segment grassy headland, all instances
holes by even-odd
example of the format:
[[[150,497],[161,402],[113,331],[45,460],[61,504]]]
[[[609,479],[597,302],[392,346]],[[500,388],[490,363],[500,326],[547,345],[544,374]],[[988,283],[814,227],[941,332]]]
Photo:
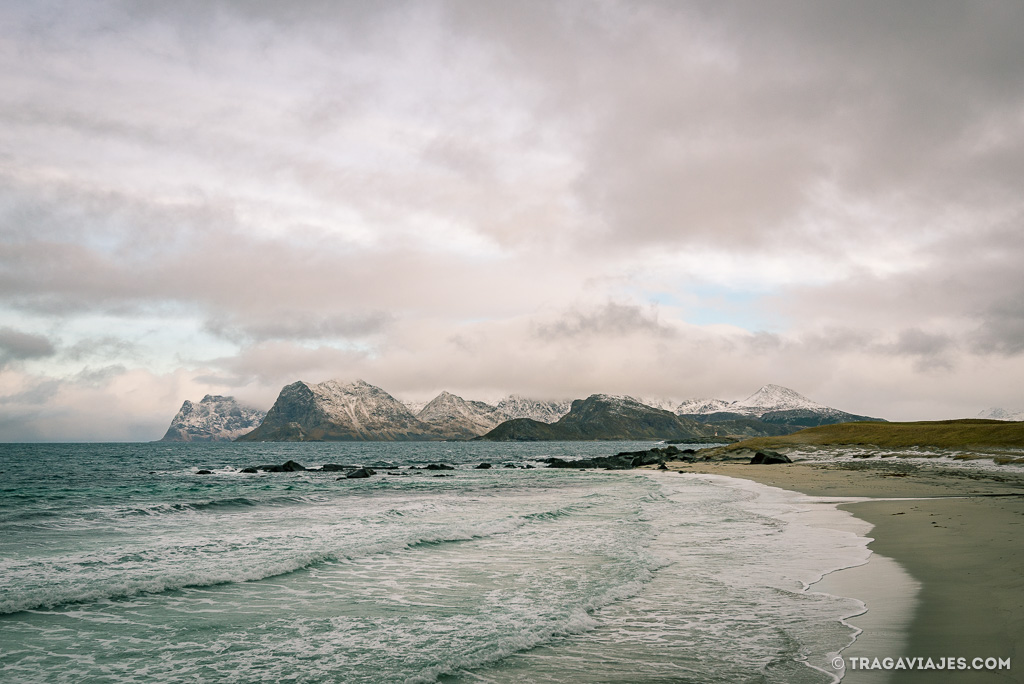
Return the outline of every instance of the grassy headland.
[[[788,435],[747,439],[722,448],[723,455],[736,450],[780,449],[790,447],[815,446],[873,446],[885,448],[930,447],[953,449],[989,449],[1024,448],[1024,422],[1012,422],[978,419],[961,419],[955,420],[916,422],[857,422],[826,425],[809,428]]]

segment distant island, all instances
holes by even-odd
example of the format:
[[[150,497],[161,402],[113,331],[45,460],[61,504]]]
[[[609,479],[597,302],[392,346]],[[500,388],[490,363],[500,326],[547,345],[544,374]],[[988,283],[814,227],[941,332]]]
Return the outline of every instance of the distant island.
[[[300,381],[285,386],[268,412],[239,404],[233,397],[207,395],[200,403],[185,401],[161,441],[427,441],[477,439],[491,441],[596,440],[670,440],[680,442],[729,442],[745,438],[787,435],[807,427],[855,421],[879,421],[883,419],[847,413],[813,401],[788,388],[768,384],[742,401],[730,402],[714,399],[692,399],[671,407],[671,402],[618,395],[598,394],[573,401],[536,400],[512,394],[493,405],[443,392],[424,405],[405,404],[380,388],[360,380],[348,383],[332,380],[317,384]]]

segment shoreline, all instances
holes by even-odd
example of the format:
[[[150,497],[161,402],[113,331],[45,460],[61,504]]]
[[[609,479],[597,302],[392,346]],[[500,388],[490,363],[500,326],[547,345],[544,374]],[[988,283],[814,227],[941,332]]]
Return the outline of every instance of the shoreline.
[[[967,658],[1010,658],[1011,669],[975,671],[907,670],[857,670],[847,665],[843,683],[890,681],[895,683],[942,682],[993,684],[1024,681],[1024,495],[1024,475],[958,473],[949,469],[923,467],[897,471],[871,463],[846,464],[800,463],[767,466],[716,462],[691,464],[668,462],[670,471],[719,475],[749,480],[815,497],[864,497],[871,500],[839,504],[839,508],[872,525],[870,551],[895,562],[921,586],[901,648],[894,643],[891,652],[867,652],[861,649],[876,651],[886,641],[866,634],[843,653],[844,658]],[[870,604],[863,622],[869,627],[874,619]],[[829,581],[844,583],[844,578],[838,576]],[[857,617],[848,621],[860,627]]]

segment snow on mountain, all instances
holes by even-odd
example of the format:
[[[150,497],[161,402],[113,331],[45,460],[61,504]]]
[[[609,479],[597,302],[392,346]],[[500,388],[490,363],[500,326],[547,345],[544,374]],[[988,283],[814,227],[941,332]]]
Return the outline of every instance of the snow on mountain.
[[[189,400],[184,401],[181,408],[172,420],[170,426],[161,441],[187,442],[196,441],[231,441],[257,427],[265,417],[267,412],[240,404],[231,396],[207,395],[196,404]]]
[[[660,397],[628,397],[631,399],[643,405],[675,413],[677,403],[673,400]]]
[[[743,413],[759,416],[772,411],[803,410],[817,412],[826,412],[835,410],[813,401],[788,388],[772,384],[768,384],[762,387],[756,392],[745,399],[735,402],[729,410],[734,412]]]
[[[312,384],[300,381],[284,387],[261,425],[256,430],[239,438],[245,441],[395,440],[434,439],[438,437],[435,429],[417,420],[402,403],[380,388],[359,380],[346,384],[333,379],[319,384]]]
[[[483,435],[508,418],[497,407],[478,401],[468,401],[456,395],[444,391],[429,403],[415,416],[418,420],[436,427],[445,434],[454,437],[472,437]]]
[[[1010,410],[1002,408],[994,407],[982,411],[978,414],[978,418],[1008,421],[1024,421],[1024,410]]]
[[[732,413],[777,422],[781,420],[789,422],[801,420],[804,425],[808,416],[816,416],[828,422],[838,422],[852,420],[875,420],[870,418],[851,414],[823,405],[808,398],[791,389],[769,383],[743,400],[731,402],[717,399],[693,399],[682,402],[674,411],[681,415],[707,415],[715,413]]]
[[[686,400],[673,409],[676,414],[681,415],[705,415],[720,412],[732,411],[733,402],[716,399],[703,398]]]
[[[558,401],[547,401],[531,399],[512,394],[499,401],[496,408],[508,419],[527,418],[546,423],[553,423],[570,411],[572,403],[570,400]]]

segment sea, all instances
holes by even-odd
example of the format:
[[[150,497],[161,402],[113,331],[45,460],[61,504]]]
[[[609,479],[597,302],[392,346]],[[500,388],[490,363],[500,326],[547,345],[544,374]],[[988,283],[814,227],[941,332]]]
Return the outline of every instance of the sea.
[[[859,630],[847,621],[866,610],[861,600],[815,590],[814,584],[831,572],[864,564],[869,556],[864,529],[842,523],[846,513],[807,497],[736,479],[650,471],[547,469],[538,459],[603,456],[655,446],[649,442],[276,443],[0,444],[0,682],[131,682],[670,683],[824,683],[840,681],[832,660],[854,641]],[[241,473],[242,468],[291,460],[312,468],[327,463],[371,467],[376,475],[351,480],[336,472]],[[431,463],[452,465],[454,470],[420,469]]]

